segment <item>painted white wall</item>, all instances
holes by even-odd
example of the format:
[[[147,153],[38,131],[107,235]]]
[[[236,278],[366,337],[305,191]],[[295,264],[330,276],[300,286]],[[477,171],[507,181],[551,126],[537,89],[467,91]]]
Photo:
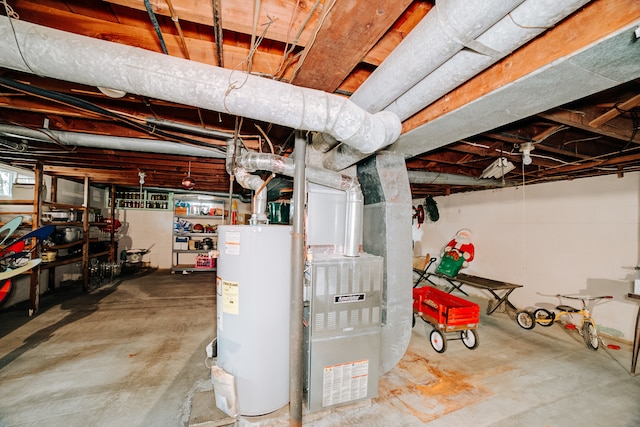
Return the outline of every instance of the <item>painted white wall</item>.
[[[116,209],[116,216],[123,224],[127,224],[127,231],[118,241],[118,258],[121,251],[129,249],[145,249],[151,247],[151,251],[143,257],[144,262],[149,262],[152,267],[157,267],[161,269],[170,269],[172,265],[173,226],[174,220],[173,211],[153,210]],[[250,216],[250,205],[237,201],[238,212],[245,217]],[[181,255],[180,263],[186,262],[186,255]]]
[[[510,300],[519,308],[556,305],[557,299],[548,295],[565,294],[611,295],[615,298],[595,307],[593,315],[603,333],[632,342],[638,303],[625,297],[632,289],[632,283],[636,273],[634,267],[638,264],[640,173],[629,173],[620,178],[614,175],[560,182],[459,194],[435,198],[441,218],[435,223],[426,218],[419,231],[414,219],[414,255],[430,254],[439,257],[443,247],[462,228],[468,228],[473,232],[472,241],[475,247],[475,258],[464,273],[520,284],[524,286],[511,294]],[[424,203],[424,199],[416,199],[413,206]]]
[[[150,266],[165,269],[171,268],[173,217],[173,211],[169,210],[146,210],[116,209],[116,217],[127,227],[124,235],[118,239],[118,259],[122,251],[130,249],[144,249],[151,248],[150,252],[143,257],[143,260],[150,263]]]

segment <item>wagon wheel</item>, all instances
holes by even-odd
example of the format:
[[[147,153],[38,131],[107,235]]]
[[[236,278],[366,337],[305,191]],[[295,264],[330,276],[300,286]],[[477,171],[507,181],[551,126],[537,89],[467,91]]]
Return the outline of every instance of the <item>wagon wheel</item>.
[[[479,338],[476,331],[472,329],[467,329],[469,330],[464,330],[460,332],[461,339],[463,343],[468,349],[472,350],[478,347],[479,343]]]
[[[439,330],[433,329],[430,334],[430,342],[434,350],[439,353],[445,353],[447,346],[447,342],[445,337]]]

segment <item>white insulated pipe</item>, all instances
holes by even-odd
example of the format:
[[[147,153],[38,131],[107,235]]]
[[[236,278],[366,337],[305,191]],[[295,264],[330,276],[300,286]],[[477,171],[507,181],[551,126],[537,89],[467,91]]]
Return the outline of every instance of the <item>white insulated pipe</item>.
[[[302,130],[323,132],[365,153],[371,153],[391,144],[400,136],[401,121],[391,112],[369,113],[344,97],[252,75],[239,71],[230,70],[85,36],[78,35],[1,16],[0,24],[0,67],[88,85],[102,87],[268,122]]]
[[[437,184],[460,185],[486,187],[493,187],[501,185],[501,181],[492,179],[481,179],[476,177],[461,175],[443,173],[424,171],[407,170],[409,183],[414,184]]]
[[[431,10],[354,93],[350,98],[353,102],[369,112],[381,111],[397,98],[454,55],[465,47],[493,54],[490,49],[473,40],[505,16],[525,0],[439,0]]]
[[[469,44],[470,49],[462,49],[462,44],[454,39],[439,40],[447,34],[439,31],[437,26],[442,16],[462,15],[447,19],[448,22],[466,23],[469,28],[457,29],[456,32],[465,31],[467,35],[473,26],[471,20],[479,18],[485,19],[489,12],[494,19],[497,15],[489,11],[480,11],[485,7],[490,8],[492,1],[471,1],[441,0],[355,93],[350,99],[369,111],[376,111],[380,108],[396,113],[403,121],[457,87],[560,21],[588,2],[588,0],[569,0],[565,1],[543,0],[526,0],[504,15]],[[340,145],[325,153],[322,162],[328,169],[340,171],[356,163],[369,155],[352,147]],[[390,88],[394,93],[383,98],[388,83],[401,78],[398,70],[411,70],[403,86]],[[437,40],[444,45],[435,50],[431,45]],[[420,63],[422,67],[408,68],[407,61],[411,64]],[[425,76],[420,81],[416,80],[417,75]],[[429,52],[429,56],[419,56],[423,52]],[[393,96],[392,102],[383,106]],[[454,50],[454,56],[447,57]]]
[[[476,41],[496,52],[500,52],[499,56],[483,54],[469,49],[463,49],[386,107],[384,111],[391,111],[398,115],[401,120],[405,120],[479,73],[495,63],[557,23],[590,1],[588,0],[573,0],[569,1],[545,0],[527,0],[478,37]]]
[[[33,129],[12,125],[0,124],[0,134],[11,135],[33,139],[45,142],[57,142],[66,146],[78,146],[90,148],[107,149],[141,152],[157,153],[210,158],[225,158],[224,154],[218,151],[198,147],[182,143],[157,140],[121,137],[74,132],[59,131],[47,129]]]

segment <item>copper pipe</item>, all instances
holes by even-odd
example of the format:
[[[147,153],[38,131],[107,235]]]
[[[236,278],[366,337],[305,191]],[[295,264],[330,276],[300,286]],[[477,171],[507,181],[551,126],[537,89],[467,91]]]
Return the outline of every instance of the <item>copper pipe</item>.
[[[178,32],[180,39],[185,55],[186,59],[191,59],[189,54],[188,49],[185,38],[182,31],[181,26],[179,22],[179,19],[173,7],[171,0],[166,0],[168,5],[172,21],[173,21]]]

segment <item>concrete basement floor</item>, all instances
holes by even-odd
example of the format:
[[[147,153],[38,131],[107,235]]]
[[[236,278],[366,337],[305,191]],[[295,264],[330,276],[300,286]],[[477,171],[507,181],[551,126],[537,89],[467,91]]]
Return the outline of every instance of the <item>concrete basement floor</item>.
[[[215,334],[215,274],[172,275],[166,270],[132,278],[85,293],[70,288],[42,297],[42,312],[29,319],[25,306],[0,310],[0,426],[272,426],[289,425],[287,406],[267,416],[230,419],[216,408],[204,349]],[[523,331],[508,313],[482,314],[479,332],[480,346],[471,352],[459,341],[450,341],[446,352],[438,355],[428,342],[429,326],[418,319],[409,348],[399,364],[380,378],[379,397],[326,411],[303,415],[304,426],[572,426],[577,425],[640,426],[640,376],[630,375],[631,345],[607,340],[622,347],[617,351],[603,346],[596,352],[588,350],[577,333],[557,326]],[[483,309],[487,301],[478,299]]]

